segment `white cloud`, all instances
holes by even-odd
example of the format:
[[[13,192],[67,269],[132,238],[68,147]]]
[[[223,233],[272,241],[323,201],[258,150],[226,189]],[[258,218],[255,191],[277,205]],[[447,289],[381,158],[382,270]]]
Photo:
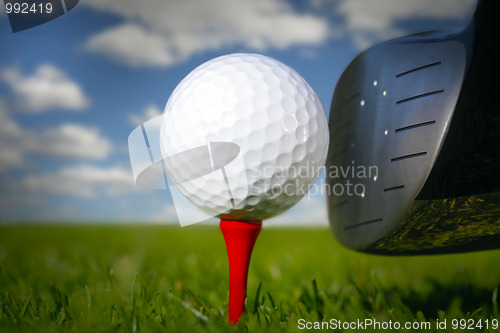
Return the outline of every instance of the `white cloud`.
[[[92,51],[105,54],[126,64],[137,66],[167,66],[172,65],[202,51],[215,50],[228,45],[234,45],[261,50],[273,48],[283,49],[295,45],[317,45],[323,43],[329,36],[329,25],[326,19],[310,14],[298,14],[287,2],[280,0],[222,0],[200,1],[195,0],[175,1],[153,0],[144,1],[126,0],[89,0],[83,3],[99,11],[119,15],[126,20],[122,25],[116,26],[92,36],[86,43],[86,47]]]
[[[21,179],[15,184],[17,189],[32,194],[40,193],[43,194],[50,193],[62,195],[67,195],[75,197],[87,198],[94,197],[101,193],[112,194],[119,194],[132,192],[137,190],[130,171],[117,166],[108,168],[100,168],[88,165],[78,165],[80,166],[65,168],[58,171],[58,172],[40,175],[30,175]]]
[[[139,114],[129,114],[128,117],[129,123],[134,126],[138,126],[142,124],[146,121],[150,120],[157,116],[161,115],[162,111],[157,107],[153,105],[149,105]]]
[[[85,127],[80,125],[68,123],[57,127],[48,129],[40,133],[35,134],[31,134],[35,141],[25,143],[28,151],[36,154],[60,157],[65,158],[78,158],[103,159],[108,156],[112,149],[112,143],[106,138],[102,137],[97,127]]]
[[[412,0],[344,0],[334,9],[338,14],[345,19],[345,26],[341,29],[349,34],[361,49],[363,49],[376,43],[393,38],[409,33],[397,27],[398,22],[416,19],[465,19],[471,17],[476,0],[467,0],[463,1],[449,0],[422,0],[418,1]],[[326,0],[319,0],[315,3],[328,7],[333,3]],[[443,27],[429,26],[429,29],[435,29]]]
[[[4,102],[0,99],[0,170],[4,170],[21,167],[27,162],[27,158],[32,155],[50,156],[54,157],[78,159],[78,158],[91,159],[103,159],[107,157],[113,149],[112,143],[106,138],[101,135],[98,127],[87,127],[76,124],[64,124],[57,127],[49,128],[39,131],[23,128],[12,119],[6,107]]]
[[[147,30],[141,26],[136,24],[125,24],[111,28],[91,37],[87,42],[86,47],[88,50],[105,54],[112,57],[117,57],[123,62],[134,67],[143,65],[150,66],[168,66],[174,62],[168,42],[163,36]]]
[[[30,112],[41,112],[47,109],[54,108],[58,108],[68,110],[84,110],[89,104],[89,99],[85,95],[80,86],[65,75],[62,71],[50,64],[43,64],[38,67],[32,76],[25,76],[16,69],[7,69],[2,71],[1,78],[8,83],[18,99],[16,105],[22,110]]]

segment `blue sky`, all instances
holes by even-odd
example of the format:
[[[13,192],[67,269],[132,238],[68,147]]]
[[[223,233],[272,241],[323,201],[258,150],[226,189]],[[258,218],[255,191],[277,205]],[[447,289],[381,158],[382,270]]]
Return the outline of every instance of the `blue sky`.
[[[183,77],[198,65],[216,56],[236,52],[252,52],[274,57],[298,71],[316,90],[328,112],[335,85],[343,70],[359,52],[379,42],[411,33],[436,29],[460,28],[466,25],[473,12],[475,0],[318,0],[290,2],[279,0],[144,1],[128,0],[82,0],[76,8],[61,17],[38,27],[12,34],[4,9],[0,14],[0,221],[140,221],[160,223],[172,220],[173,212],[167,193],[143,190],[134,185],[128,156],[127,139],[131,131],[142,122],[161,113],[170,94]],[[298,224],[327,224],[325,199],[321,195],[306,198],[284,215],[273,219],[275,225]]]

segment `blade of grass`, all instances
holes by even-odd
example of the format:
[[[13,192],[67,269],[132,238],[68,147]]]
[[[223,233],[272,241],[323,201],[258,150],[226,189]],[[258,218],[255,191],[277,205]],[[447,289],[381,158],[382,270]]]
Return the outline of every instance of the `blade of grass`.
[[[259,301],[260,293],[262,285],[262,282],[260,282],[256,291],[255,300],[254,298],[253,314],[256,314],[259,306]]]
[[[268,292],[267,291],[267,295],[268,297],[270,302],[273,309],[275,308],[275,303],[270,293]]]
[[[494,289],[492,295],[493,313],[496,316],[494,317],[498,317],[499,313],[498,298],[498,287]]]
[[[30,295],[27,300],[25,302],[20,312],[20,317],[23,318],[24,318],[24,317],[29,306],[31,302],[32,298]]]
[[[204,302],[197,296],[188,288],[187,287],[187,291],[190,296],[194,299],[198,306],[202,308],[207,309],[207,308]]]
[[[182,300],[173,294],[169,292],[167,294],[169,298],[173,299],[179,302],[184,308],[189,310],[190,311],[199,319],[200,319],[205,322],[208,322],[208,318],[200,312],[194,308],[187,302]]]
[[[92,305],[91,294],[90,290],[86,284],[85,288],[87,303],[87,307],[89,316],[90,316]]]
[[[323,317],[322,313],[320,309],[321,304],[321,300],[319,295],[319,291],[316,280],[314,278],[312,281],[313,288],[314,302],[314,307],[315,311],[317,314],[319,319],[321,320]]]

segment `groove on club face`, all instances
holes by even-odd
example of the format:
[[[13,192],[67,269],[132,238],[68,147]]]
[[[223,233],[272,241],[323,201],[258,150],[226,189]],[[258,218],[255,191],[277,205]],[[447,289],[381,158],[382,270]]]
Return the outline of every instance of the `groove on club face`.
[[[399,104],[412,101],[417,99],[431,96],[437,94],[443,93],[444,91],[443,89],[439,89],[441,90],[432,91],[424,93],[406,98],[403,99],[396,102],[396,104]]]
[[[377,219],[376,219],[359,223],[354,225],[349,226],[344,228],[346,231],[360,227],[367,225],[369,225],[382,222],[384,220],[381,218]]]
[[[398,190],[404,189],[404,185],[400,185],[398,186],[397,186],[386,188],[382,191],[386,192]]]
[[[397,227],[417,196],[431,170],[446,132],[458,98],[466,66],[466,54],[464,44],[458,40],[449,40],[442,35],[426,36],[419,38],[413,37],[412,42],[395,40],[372,48],[358,56],[347,68],[340,79],[335,90],[330,113],[331,143],[327,162],[328,210],[332,230],[339,240],[348,247],[357,248],[373,243]],[[343,168],[356,168],[354,173],[349,172],[344,175],[329,174],[330,167]],[[347,184],[356,185],[363,191],[347,193]],[[368,170],[374,166],[373,173],[363,173],[361,169]]]
[[[439,61],[427,65],[421,66],[418,67],[404,72],[396,75],[396,78],[418,71],[422,70],[435,66],[441,65],[441,61]]]
[[[427,152],[419,152],[417,153],[416,153],[400,156],[393,158],[391,158],[391,162],[395,162],[408,159],[414,158],[427,155]]]
[[[395,133],[397,133],[403,131],[414,129],[421,127],[435,124],[437,122],[434,120],[426,122],[411,125],[396,129],[395,128]]]

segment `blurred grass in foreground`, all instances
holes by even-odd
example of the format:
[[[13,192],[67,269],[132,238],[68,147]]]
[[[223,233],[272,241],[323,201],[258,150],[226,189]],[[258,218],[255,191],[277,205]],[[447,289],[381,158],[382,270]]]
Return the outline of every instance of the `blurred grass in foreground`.
[[[500,251],[493,251],[444,256],[382,257],[353,252],[340,246],[327,229],[264,229],[256,243],[249,274],[247,312],[239,327],[229,327],[226,323],[228,276],[224,241],[218,228],[198,227],[132,226],[30,226],[8,227],[0,227],[0,331],[52,332],[67,331],[77,332],[102,331],[133,332],[137,331],[222,332],[298,331],[297,322],[301,318],[311,321],[336,319],[346,321],[375,317],[379,321],[431,321],[456,318],[499,319]]]

